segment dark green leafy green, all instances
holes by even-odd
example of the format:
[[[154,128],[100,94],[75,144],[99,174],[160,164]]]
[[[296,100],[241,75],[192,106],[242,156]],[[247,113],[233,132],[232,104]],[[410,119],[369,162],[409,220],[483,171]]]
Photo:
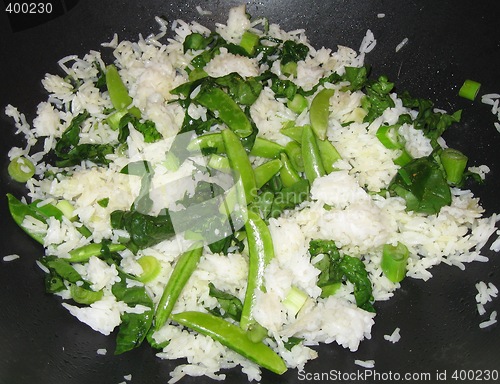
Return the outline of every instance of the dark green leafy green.
[[[148,308],[142,314],[125,312],[121,316],[121,323],[117,334],[115,354],[120,354],[138,347],[146,337],[152,325],[154,310],[154,305],[152,300],[147,293],[143,286],[139,286],[127,287],[126,279],[126,275],[121,275],[121,281],[114,284],[112,288],[112,292],[116,299],[125,303],[130,307],[134,307],[138,305],[144,306]]]
[[[394,84],[388,81],[387,77],[383,76],[380,76],[377,81],[370,82],[365,85],[365,90],[366,96],[363,98],[362,103],[363,108],[367,110],[367,114],[364,119],[364,122],[371,122],[376,118],[382,115],[387,108],[391,108],[395,106],[394,101],[390,98],[390,93],[394,86]]]
[[[323,258],[314,265],[321,271],[318,277],[317,285],[322,289],[322,297],[326,297],[334,293],[339,284],[346,280],[353,284],[354,288],[354,296],[358,307],[370,312],[375,312],[373,305],[372,285],[364,264],[362,260],[348,255],[341,255],[334,241],[330,240],[311,240],[309,247],[309,252],[312,257],[323,254]]]
[[[451,191],[442,170],[440,166],[432,156],[414,159],[400,169],[389,185],[389,191],[393,194],[397,195],[405,199],[406,203],[406,210],[429,214],[435,214],[439,212],[442,207],[451,204]]]
[[[284,65],[290,62],[296,62],[300,61],[305,60],[309,52],[309,48],[304,44],[295,42],[291,40],[288,40],[283,43],[282,47],[281,60],[281,64]]]
[[[214,309],[210,309],[209,312],[217,316],[225,318],[230,318],[236,321],[240,320],[243,307],[242,301],[235,296],[223,291],[216,288],[213,283],[209,282],[209,295],[217,299],[220,307],[215,307]]]

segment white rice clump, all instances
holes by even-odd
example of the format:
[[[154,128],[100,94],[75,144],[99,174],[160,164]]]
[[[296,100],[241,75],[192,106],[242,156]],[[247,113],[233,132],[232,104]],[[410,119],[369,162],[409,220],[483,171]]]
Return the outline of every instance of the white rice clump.
[[[427,280],[432,276],[430,268],[443,262],[463,269],[467,262],[488,260],[480,251],[496,230],[497,215],[486,217],[478,199],[470,191],[452,190],[452,203],[434,216],[405,211],[405,200],[383,193],[400,168],[393,162],[402,152],[385,148],[375,135],[380,126],[396,124],[400,115],[410,113],[395,93],[390,95],[395,105],[369,124],[363,122],[365,113],[361,105],[364,94],[360,91],[342,91],[344,84],[324,84],[336,91],[330,100],[330,114],[327,136],[343,158],[334,164],[337,171],[316,179],[311,186],[311,200],[268,221],[274,244],[275,257],[265,269],[263,289],[256,294],[254,318],[270,332],[266,343],[284,358],[288,367],[302,370],[307,361],[318,356],[313,347],[321,343],[335,343],[354,352],[364,339],[370,339],[375,314],[356,307],[352,283],[345,283],[333,296],[322,298],[317,282],[320,272],[311,262],[307,247],[312,239],[334,240],[341,252],[362,260],[372,282],[374,301],[388,300],[400,286],[386,279],[380,265],[383,244],[405,243],[410,252],[407,277]],[[99,52],[91,51],[82,58],[72,55],[59,60],[62,75],[47,74],[42,82],[49,95],[48,100],[39,104],[32,127],[15,107],[8,105],[5,113],[12,118],[17,131],[27,136],[26,148],[11,148],[9,159],[24,155],[36,165],[36,176],[27,182],[29,200],[49,204],[65,201],[71,204],[74,216],[45,222],[27,216],[22,225],[34,233],[44,234],[45,253],[65,259],[76,248],[92,243],[115,242],[128,237],[127,232],[111,228],[110,216],[113,211],[129,209],[141,192],[141,177],[119,173],[128,163],[147,160],[154,169],[151,213],[156,214],[182,197],[191,183],[186,181],[196,167],[190,161],[174,171],[165,164],[165,156],[184,119],[184,110],[169,91],[188,80],[185,69],[197,52],[183,52],[184,38],[195,31],[207,36],[211,31],[196,22],[174,21],[170,27],[175,36],[166,39],[167,22],[157,17],[160,32],[134,42],[119,39],[116,34],[103,47],[112,50],[115,64],[143,118],[154,122],[163,139],[153,144],[145,143],[143,135],[132,127],[125,152],[108,155],[109,166],[101,166],[85,161],[66,172],[42,161],[43,156],[51,151],[72,120],[85,109],[92,115],[82,126],[81,143],[117,142],[118,132],[108,128],[106,110],[112,106],[108,93],[99,91],[94,84],[98,74],[95,63],[105,66]],[[211,338],[192,332],[173,323],[168,323],[152,335],[158,343],[169,342],[157,355],[165,359],[185,359],[172,371],[170,383],[175,383],[186,375],[225,380],[222,370],[239,366],[249,379],[259,381],[262,375],[259,367]],[[227,255],[213,254],[206,248],[196,271],[189,280],[174,308],[174,313],[190,310],[204,311],[217,307],[217,300],[209,295],[208,282],[244,301],[248,268],[248,253],[235,250]],[[148,308],[140,305],[131,308],[112,294],[111,287],[121,279],[117,269],[96,256],[73,266],[94,291],[103,291],[103,297],[89,306],[62,304],[74,316],[98,332],[108,336],[118,327],[125,313],[142,313]],[[362,67],[365,56],[376,47],[376,38],[368,29],[358,52],[346,47],[314,49],[309,43],[303,30],[288,32],[271,23],[269,36],[304,43],[311,49],[308,57],[297,64],[296,84],[308,91],[323,77],[333,73],[344,74],[346,66]],[[140,276],[142,268],[138,261],[141,256],[154,256],[161,264],[160,276],[146,284],[127,278],[126,285],[144,287],[156,306],[179,256],[192,243],[180,235],[133,254],[130,250],[120,251],[120,268],[127,273]],[[309,116],[307,110],[297,116],[267,85],[249,111],[262,137],[284,145],[291,140],[279,132],[284,123],[293,121],[298,125],[308,124]],[[269,68],[257,60],[233,54],[223,49],[204,69],[210,76],[219,77],[236,71],[243,77],[255,76],[267,70],[282,77],[279,61]],[[229,42],[238,44],[245,30],[261,33],[241,6],[232,9],[226,24],[216,24],[216,31]],[[414,157],[428,156],[432,150],[431,141],[409,123],[398,128],[405,141],[405,150]],[[298,313],[292,313],[283,303],[292,286],[305,293],[308,299]],[[497,294],[496,287],[480,282],[478,286],[478,311]],[[191,117],[207,120],[207,109],[193,105],[188,110]],[[283,344],[292,336],[302,338],[304,342],[288,350]],[[394,343],[400,339],[399,327],[384,339]],[[374,368],[374,360],[356,360],[357,365]],[[43,149],[34,155],[31,150],[38,140],[43,140]],[[494,310],[481,327],[497,322]],[[80,83],[76,91],[66,79],[68,75]],[[484,178],[489,169],[482,165],[475,170]],[[483,100],[497,108],[497,95]],[[59,294],[64,300],[71,297],[68,287]],[[91,231],[87,238],[80,233],[82,225]],[[490,246],[497,253],[500,249],[500,239]],[[18,255],[9,255],[3,261],[14,260]],[[43,271],[50,272],[42,263],[36,262]],[[100,348],[97,353],[103,356],[107,351]],[[208,13],[198,6],[199,14]],[[47,173],[58,176],[44,178]]]

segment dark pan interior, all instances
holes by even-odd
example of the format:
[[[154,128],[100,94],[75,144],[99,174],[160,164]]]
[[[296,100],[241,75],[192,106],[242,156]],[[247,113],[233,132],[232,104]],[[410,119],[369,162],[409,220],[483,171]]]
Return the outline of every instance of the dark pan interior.
[[[81,55],[92,49],[99,51],[101,42],[110,41],[115,31],[123,39],[135,39],[139,33],[146,35],[156,30],[155,15],[160,15],[170,21],[179,18],[198,21],[210,28],[217,22],[224,22],[229,8],[240,3],[233,1],[108,1],[86,0],[61,2],[60,16],[51,20],[14,19],[4,12],[0,14],[1,81],[0,96],[2,138],[0,142],[0,210],[1,224],[0,239],[2,255],[19,254],[22,258],[8,263],[0,260],[0,341],[0,383],[75,384],[118,384],[130,373],[133,383],[167,383],[170,371],[180,362],[159,360],[147,344],[125,355],[113,356],[114,338],[101,335],[75,319],[61,306],[58,298],[44,294],[43,275],[34,262],[43,250],[10,221],[5,195],[8,191],[21,196],[23,187],[11,181],[6,173],[9,147],[23,143],[2,110],[9,102],[32,119],[37,105],[45,97],[40,81],[46,72],[58,73],[57,60],[69,54]],[[282,0],[247,1],[247,10],[254,17],[264,16],[288,30],[304,28],[313,45],[331,47],[345,45],[357,49],[367,29],[371,29],[378,41],[375,50],[367,55],[366,61],[373,66],[373,76],[385,74],[396,83],[397,91],[407,90],[414,96],[432,99],[437,107],[451,111],[463,108],[463,121],[445,134],[448,144],[469,154],[471,165],[488,164],[491,169],[484,185],[473,186],[487,213],[500,212],[500,165],[498,154],[500,135],[494,128],[495,117],[479,99],[473,102],[458,97],[458,89],[466,78],[482,82],[481,94],[499,92],[500,39],[498,33],[498,2],[494,0],[471,1],[335,0],[326,1]],[[463,272],[457,267],[441,265],[430,270],[435,277],[427,282],[406,278],[392,300],[376,303],[377,313],[371,339],[362,342],[358,352],[354,354],[334,344],[317,347],[319,358],[305,365],[306,377],[290,369],[282,378],[264,371],[262,383],[293,383],[313,381],[312,373],[322,373],[324,381],[357,382],[364,369],[354,364],[354,359],[375,360],[375,369],[364,378],[394,379],[396,374],[427,373],[434,379],[465,370],[484,375],[486,370],[500,370],[500,328],[498,324],[486,329],[477,326],[487,318],[476,313],[475,284],[479,281],[491,282],[500,288],[500,255],[486,249],[483,253],[491,258],[490,263],[470,263]],[[235,370],[227,371],[226,383],[246,382],[246,376]],[[391,333],[398,326],[401,330],[401,339],[396,345],[385,341],[382,335]],[[184,383],[207,383],[212,381],[204,377],[183,379]],[[487,305],[487,313],[500,309],[500,298]],[[213,13],[207,16],[198,15],[196,4]],[[396,53],[395,48],[407,36],[409,43]],[[108,354],[100,357],[95,351],[106,347]]]

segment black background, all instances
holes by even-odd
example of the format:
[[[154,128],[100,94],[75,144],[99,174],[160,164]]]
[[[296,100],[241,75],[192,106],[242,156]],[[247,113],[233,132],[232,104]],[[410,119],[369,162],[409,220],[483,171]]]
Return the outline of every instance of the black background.
[[[114,338],[101,335],[75,319],[61,306],[57,298],[44,294],[43,274],[34,263],[43,250],[10,221],[5,195],[8,191],[21,196],[24,187],[11,181],[6,172],[8,163],[7,152],[14,145],[22,145],[22,138],[15,136],[13,124],[4,114],[3,107],[10,102],[31,120],[35,116],[36,105],[46,97],[40,82],[45,73],[60,73],[56,61],[67,54],[82,55],[92,49],[97,50],[117,32],[120,39],[135,39],[140,32],[145,36],[158,29],[153,16],[161,15],[171,22],[175,19],[196,20],[213,30],[215,22],[225,22],[229,8],[240,3],[235,1],[107,1],[88,0],[61,2],[63,11],[47,20],[32,19],[31,15],[13,16],[2,11],[0,18],[0,50],[1,54],[0,89],[0,178],[1,256],[17,253],[22,258],[8,263],[0,260],[0,383],[11,384],[25,383],[112,384],[124,381],[124,375],[132,374],[132,383],[165,383],[177,362],[159,360],[147,345],[121,356],[113,356]],[[500,45],[498,25],[498,1],[450,1],[347,0],[315,1],[295,0],[247,1],[247,9],[253,17],[265,16],[288,30],[304,27],[313,46],[333,47],[344,45],[357,49],[367,29],[372,29],[378,44],[365,60],[373,66],[373,75],[387,74],[397,84],[397,91],[408,90],[413,96],[433,99],[437,107],[451,111],[463,109],[463,121],[445,134],[448,144],[469,154],[470,165],[489,164],[491,171],[484,185],[473,188],[488,213],[500,212],[499,187],[500,164],[498,158],[500,135],[493,126],[495,119],[487,105],[458,98],[458,89],[467,77],[482,83],[481,94],[500,91]],[[353,360],[375,359],[375,372],[382,374],[429,372],[434,376],[445,371],[449,380],[454,370],[500,369],[500,328],[497,324],[487,329],[479,329],[478,324],[488,318],[477,314],[474,285],[479,281],[493,282],[500,289],[500,256],[485,249],[492,262],[468,264],[465,272],[443,264],[430,270],[435,277],[428,282],[406,279],[392,301],[377,303],[376,323],[372,331],[372,340],[363,341],[356,355],[334,344],[319,347],[320,357],[306,365],[306,373],[338,370],[345,373],[363,371]],[[302,383],[294,369],[280,377],[264,372],[262,383]],[[397,327],[401,328],[401,342],[394,344],[385,341],[382,335],[391,333]],[[227,372],[227,382],[243,382],[247,377],[235,370]],[[500,298],[486,305],[487,314],[500,309]],[[185,378],[184,383],[207,383],[207,378]],[[201,17],[195,9],[197,4],[213,14]],[[409,43],[396,53],[395,48],[407,36]],[[98,356],[95,351],[106,347],[107,356]],[[384,12],[384,19],[376,16]]]

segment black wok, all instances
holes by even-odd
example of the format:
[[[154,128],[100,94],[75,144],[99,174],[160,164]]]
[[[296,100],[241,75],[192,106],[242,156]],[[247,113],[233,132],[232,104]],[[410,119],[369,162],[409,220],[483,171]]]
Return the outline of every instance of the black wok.
[[[44,293],[43,274],[35,264],[43,249],[24,234],[9,217],[5,195],[8,191],[21,196],[23,187],[9,179],[6,171],[10,146],[23,144],[2,110],[7,103],[14,105],[30,119],[34,118],[37,103],[45,99],[40,80],[46,72],[58,73],[57,60],[68,54],[84,54],[91,49],[100,50],[100,42],[109,41],[116,31],[120,38],[135,39],[139,33],[146,35],[156,30],[155,15],[161,15],[170,21],[179,18],[189,21],[194,19],[211,28],[218,22],[224,22],[229,8],[240,3],[236,1],[107,1],[57,1],[61,15],[50,20],[0,13],[0,47],[1,57],[0,104],[1,108],[0,175],[1,256],[18,253],[22,258],[11,262],[0,261],[0,383],[75,384],[118,384],[130,373],[133,383],[146,384],[166,383],[177,362],[159,360],[147,345],[120,356],[113,356],[114,338],[101,335],[75,319],[61,305],[57,298]],[[398,91],[407,90],[414,96],[432,99],[437,107],[451,111],[463,108],[463,121],[445,134],[448,144],[469,154],[471,165],[489,164],[491,171],[483,185],[475,185],[473,190],[480,198],[487,213],[500,212],[500,163],[498,155],[500,136],[493,124],[496,120],[489,107],[477,100],[472,102],[458,97],[458,88],[467,77],[482,83],[481,93],[500,92],[500,38],[498,32],[498,0],[409,0],[322,0],[262,0],[247,2],[247,10],[253,17],[264,16],[288,30],[304,27],[313,45],[331,47],[346,45],[357,49],[367,29],[371,29],[378,41],[375,50],[367,55],[366,61],[373,66],[373,76],[385,74],[396,83]],[[484,250],[491,262],[469,264],[464,271],[443,264],[432,269],[434,277],[428,282],[406,278],[392,300],[376,304],[377,314],[371,340],[364,340],[355,355],[335,344],[318,346],[319,358],[306,365],[306,377],[290,369],[282,378],[264,371],[262,383],[293,383],[313,381],[312,373],[323,373],[323,381],[356,382],[395,381],[406,374],[427,374],[434,380],[446,377],[451,382],[454,372],[461,378],[487,378],[488,371],[500,370],[500,328],[498,324],[486,329],[477,327],[486,318],[477,313],[475,299],[475,283],[482,280],[500,286],[500,255]],[[376,360],[372,375],[363,376],[364,369],[354,364],[355,359]],[[397,327],[401,328],[401,340],[394,345],[382,338]],[[244,382],[247,378],[237,370],[227,372],[227,382]],[[488,313],[500,309],[500,297],[487,305]],[[183,382],[209,383],[208,378],[186,378]],[[394,49],[406,37],[410,40],[397,54]],[[200,16],[195,8],[198,4],[212,15]],[[95,351],[106,347],[108,354],[100,357]]]

